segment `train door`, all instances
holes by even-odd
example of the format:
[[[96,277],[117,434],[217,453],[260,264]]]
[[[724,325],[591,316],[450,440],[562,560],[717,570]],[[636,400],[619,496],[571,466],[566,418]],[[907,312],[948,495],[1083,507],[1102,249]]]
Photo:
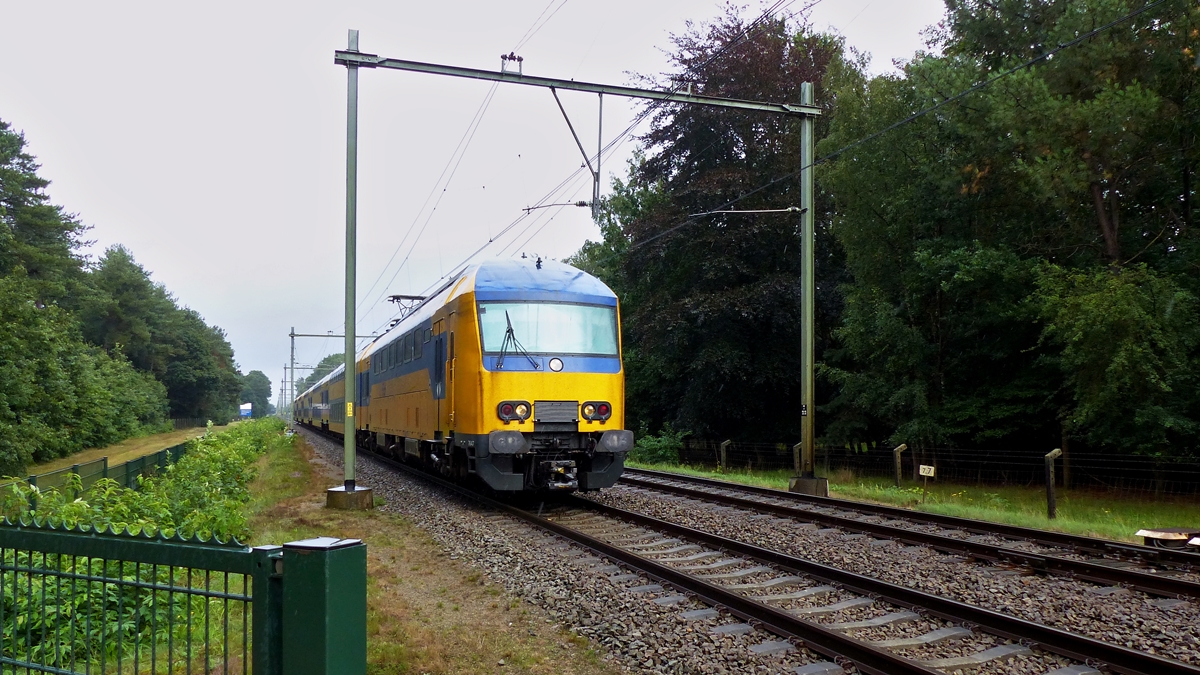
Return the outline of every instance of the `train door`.
[[[448,349],[447,364],[448,372],[447,395],[446,399],[449,413],[449,429],[455,429],[454,383],[455,373],[455,345],[454,332],[450,330],[448,338]]]

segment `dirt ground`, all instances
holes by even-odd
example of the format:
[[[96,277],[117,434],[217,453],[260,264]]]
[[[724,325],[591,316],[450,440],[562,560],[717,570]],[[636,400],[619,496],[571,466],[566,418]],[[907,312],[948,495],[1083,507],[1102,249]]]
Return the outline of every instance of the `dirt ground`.
[[[456,674],[513,673],[616,674],[620,670],[602,661],[583,639],[549,622],[540,610],[511,597],[464,562],[450,559],[433,539],[402,517],[376,511],[360,512],[332,511],[324,508],[325,489],[340,484],[342,476],[314,455],[309,445],[298,439],[295,451],[285,451],[264,458],[251,507],[254,544],[280,543],[321,535],[363,539],[368,547],[368,673]]]

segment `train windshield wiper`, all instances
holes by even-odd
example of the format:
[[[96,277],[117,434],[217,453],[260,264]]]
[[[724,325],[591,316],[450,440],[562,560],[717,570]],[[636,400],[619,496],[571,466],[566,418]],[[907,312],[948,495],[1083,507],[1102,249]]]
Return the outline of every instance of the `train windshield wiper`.
[[[532,357],[516,338],[515,334],[508,311],[505,311],[507,326],[504,338],[496,365],[497,370],[503,369],[503,365],[506,354],[510,348],[515,352],[524,356],[527,358],[535,370],[540,368],[540,364],[535,360]]]

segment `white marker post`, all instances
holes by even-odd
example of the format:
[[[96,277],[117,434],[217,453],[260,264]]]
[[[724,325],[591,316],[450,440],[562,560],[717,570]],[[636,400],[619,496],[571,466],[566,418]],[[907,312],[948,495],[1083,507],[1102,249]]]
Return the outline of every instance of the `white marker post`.
[[[922,504],[924,504],[926,500],[927,494],[928,481],[930,477],[936,477],[936,470],[934,466],[926,465],[919,465],[919,475],[924,478]]]

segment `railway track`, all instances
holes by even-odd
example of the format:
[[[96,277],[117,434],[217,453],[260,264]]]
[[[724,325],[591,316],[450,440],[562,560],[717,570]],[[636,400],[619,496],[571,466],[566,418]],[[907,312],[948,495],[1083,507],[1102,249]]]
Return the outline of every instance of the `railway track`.
[[[825,675],[855,671],[866,673],[944,673],[986,664],[993,659],[1017,656],[1046,664],[1043,669],[1030,671],[1058,675],[1080,675],[1104,671],[1134,675],[1179,674],[1200,675],[1200,669],[1170,660],[786,555],[782,553],[572,496],[544,514],[495,500],[384,457],[371,455],[376,461],[437,485],[498,512],[565,539],[586,551],[577,563],[608,573],[629,569],[632,573],[610,575],[613,584],[644,577],[657,582],[627,588],[661,606],[698,600],[738,618],[742,622],[712,627],[713,634],[765,631],[774,635],[750,649],[761,656],[804,648],[826,657],[795,669],[796,674]],[[915,622],[932,628],[918,635],[888,639],[861,639],[856,632]],[[823,624],[814,617],[837,618],[838,613],[868,606],[890,610],[878,618]],[[982,638],[989,647],[967,655],[953,649],[939,657],[941,647]],[[717,613],[710,608],[681,613],[681,620],[708,618]],[[831,595],[847,598],[824,606],[818,602]]]
[[[793,502],[841,510],[852,509],[856,512],[931,524],[946,528],[995,535],[1015,540],[1032,542],[1072,550],[1081,554],[1110,556],[1115,558],[1141,560],[1148,564],[1189,566],[1200,568],[1200,553],[1183,548],[1176,549],[1138,545],[1052,531],[915,511],[898,507],[793,493],[781,490],[694,476],[626,467],[623,476],[658,478],[772,497]]]
[[[1020,566],[1038,573],[1061,575],[1098,584],[1132,589],[1167,598],[1200,598],[1200,582],[1175,576],[1193,573],[1200,562],[1200,556],[1189,552],[1125,544],[1079,536],[917,512],[893,507],[803,495],[770,489],[663,472],[627,469],[620,483],[733,507],[753,510],[849,531],[924,546],[978,560]],[[1060,553],[1033,552],[1012,547],[1014,542],[1030,542],[1055,549]],[[934,525],[941,531],[930,532],[914,529],[914,524]],[[996,535],[1009,543],[996,544],[984,540]],[[1066,555],[1104,557],[1081,560]]]

